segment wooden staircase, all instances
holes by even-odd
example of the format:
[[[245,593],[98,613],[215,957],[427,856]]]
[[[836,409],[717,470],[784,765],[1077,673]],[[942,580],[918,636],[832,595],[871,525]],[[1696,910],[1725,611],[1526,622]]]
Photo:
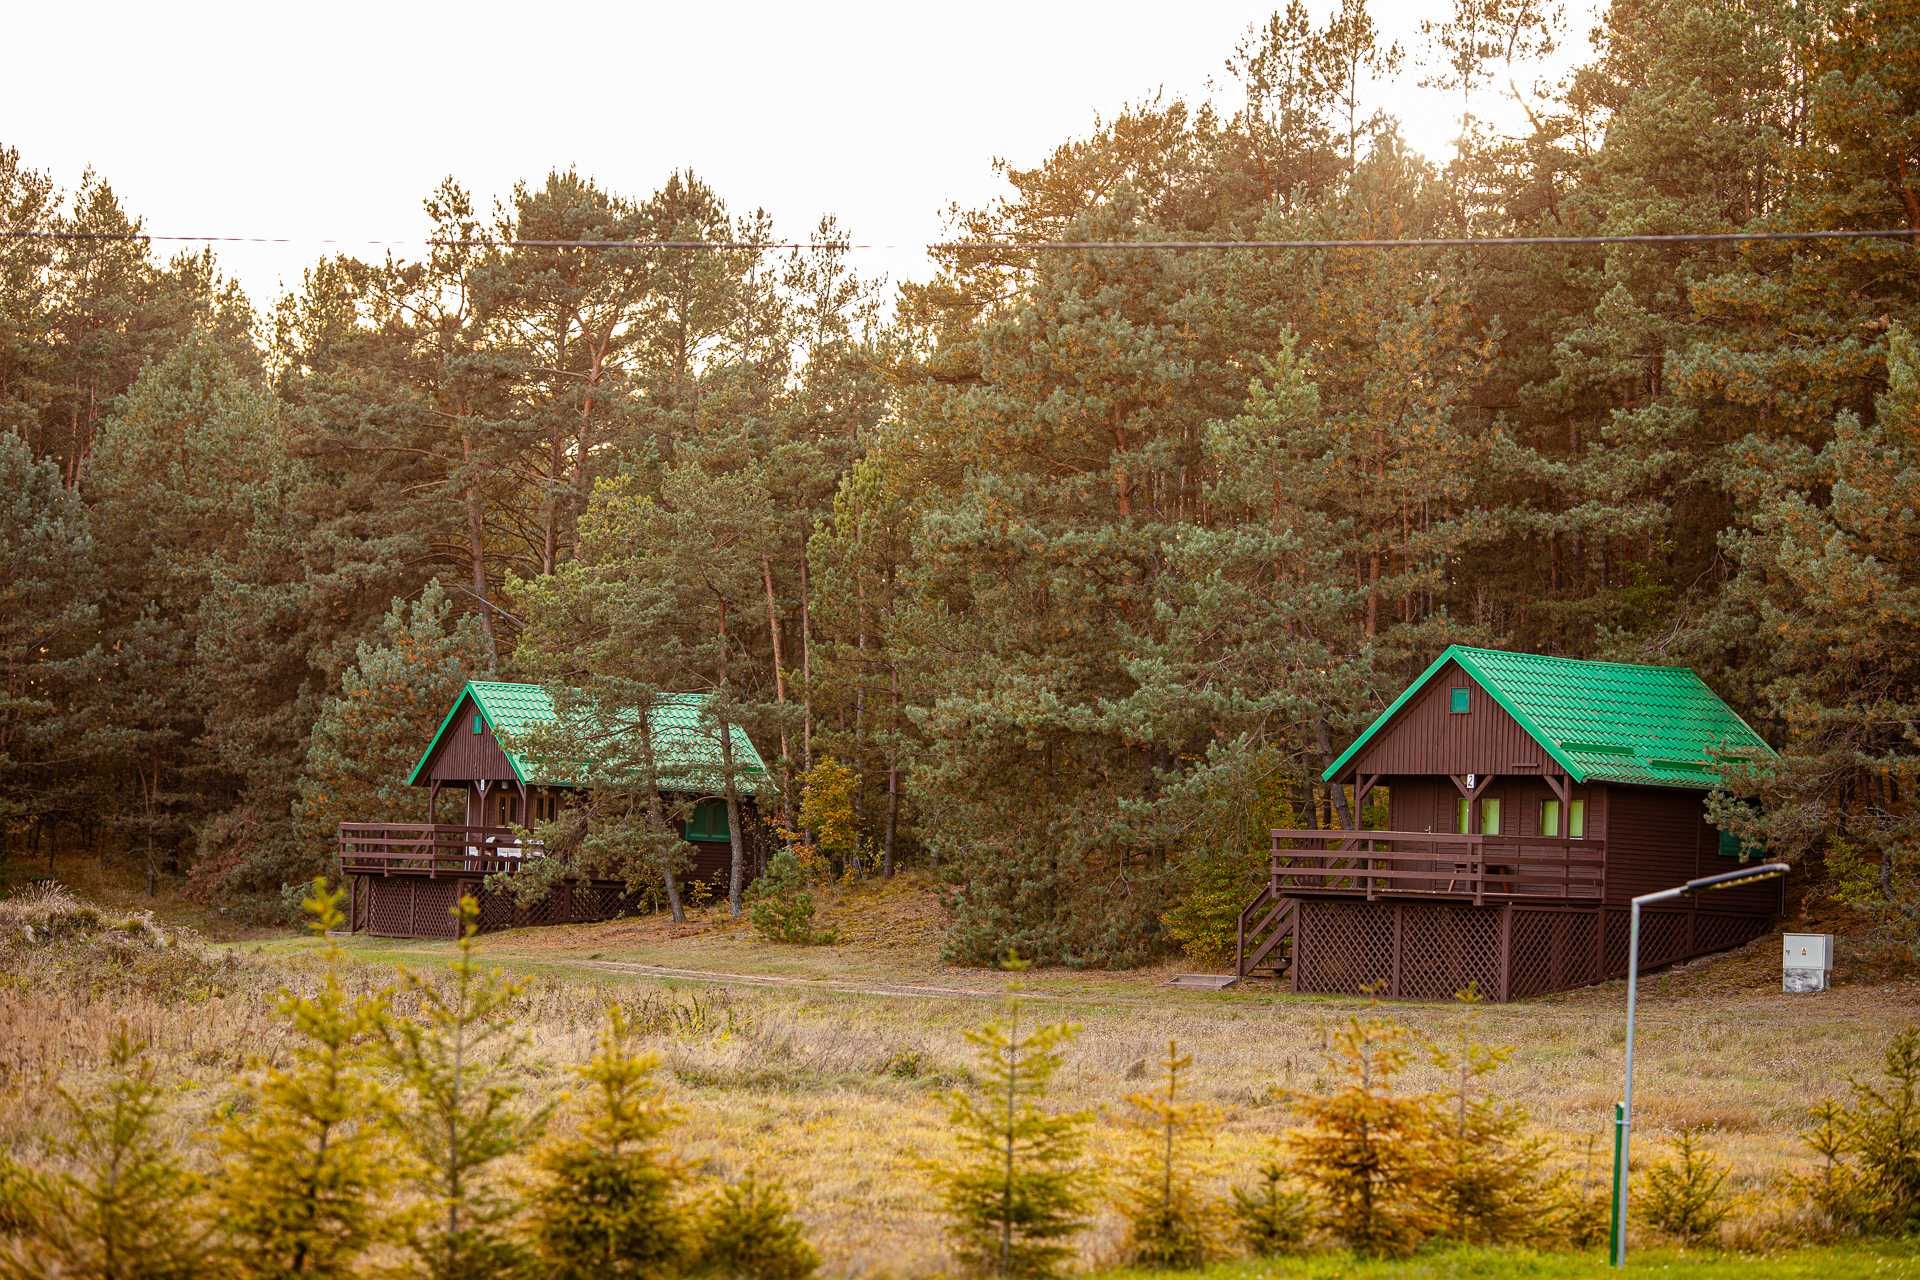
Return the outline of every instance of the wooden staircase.
[[[1291,968],[1297,917],[1297,900],[1279,894],[1271,880],[1240,913],[1237,928],[1235,973],[1240,980],[1263,971],[1279,977]]]

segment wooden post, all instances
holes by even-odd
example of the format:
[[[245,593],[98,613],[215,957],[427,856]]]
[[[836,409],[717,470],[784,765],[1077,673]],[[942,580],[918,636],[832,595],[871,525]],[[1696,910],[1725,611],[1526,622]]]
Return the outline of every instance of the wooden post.
[[[1513,937],[1512,924],[1513,904],[1507,903],[1500,908],[1498,987],[1497,1001],[1504,1003],[1511,998],[1512,942]]]
[[[1389,995],[1394,998],[1399,998],[1402,994],[1403,940],[1405,906],[1396,903],[1392,908],[1391,955],[1389,981]]]

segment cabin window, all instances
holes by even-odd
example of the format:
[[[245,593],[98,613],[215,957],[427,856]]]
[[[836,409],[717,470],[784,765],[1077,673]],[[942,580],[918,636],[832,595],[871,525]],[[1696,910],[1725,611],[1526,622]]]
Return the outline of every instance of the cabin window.
[[[698,802],[685,825],[685,839],[697,842],[730,842],[726,803],[723,799],[711,798]]]
[[[1743,858],[1743,851],[1756,860],[1765,856],[1764,848],[1756,844],[1749,844],[1742,841],[1740,837],[1730,832],[1719,831],[1717,851],[1719,856],[1738,860]]]
[[[1481,824],[1481,835],[1500,835],[1500,802],[1498,798],[1489,797],[1480,800]]]
[[[541,789],[530,794],[531,818],[533,823],[553,822],[557,817],[559,804],[559,794],[551,789]]]
[[[1471,834],[1471,801],[1465,796],[1456,798],[1455,831],[1460,834]]]
[[[1555,798],[1541,800],[1540,805],[1539,834],[1543,837],[1559,837],[1561,833],[1561,801]]]
[[[503,787],[491,795],[488,806],[489,827],[503,828],[512,825],[514,817],[514,792]]]
[[[1585,801],[1582,797],[1569,800],[1567,832],[1569,839],[1585,839]]]
[[[471,725],[471,732],[475,735],[483,734],[484,728],[483,716],[477,712],[472,716]]]
[[[1470,712],[1470,689],[1466,687],[1452,687],[1449,692],[1449,712],[1455,714],[1463,714]]]

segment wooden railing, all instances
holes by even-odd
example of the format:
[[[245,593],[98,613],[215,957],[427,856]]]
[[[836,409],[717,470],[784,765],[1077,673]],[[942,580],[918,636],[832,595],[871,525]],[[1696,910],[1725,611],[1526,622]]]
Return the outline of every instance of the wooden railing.
[[[1485,902],[1488,898],[1557,901],[1596,901],[1604,895],[1605,845],[1600,840],[1405,832],[1277,829],[1273,831],[1269,889],[1274,895],[1306,893],[1364,894],[1367,898],[1419,896]]]
[[[544,848],[536,842],[524,841],[511,829],[419,823],[342,823],[339,828],[339,857],[342,874],[484,875],[518,870],[528,858],[544,856]]]

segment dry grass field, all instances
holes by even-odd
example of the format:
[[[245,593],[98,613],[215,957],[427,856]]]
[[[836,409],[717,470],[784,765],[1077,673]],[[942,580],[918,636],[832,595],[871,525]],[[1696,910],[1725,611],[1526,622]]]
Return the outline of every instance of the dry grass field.
[[[939,1275],[947,1262],[922,1169],[949,1149],[943,1093],[971,1079],[965,1030],[994,1015],[1009,975],[942,965],[938,899],[926,885],[905,881],[824,895],[825,916],[843,941],[815,949],[772,945],[712,912],[681,928],[653,919],[487,935],[480,949],[493,962],[534,979],[519,1018],[532,1041],[533,1089],[559,1089],[588,1050],[606,1000],[634,1006],[683,1106],[682,1153],[715,1174],[755,1164],[786,1176],[834,1276]],[[193,1141],[235,1102],[237,1077],[281,1042],[270,996],[280,984],[311,982],[313,943],[292,936],[209,944],[136,924],[29,940],[0,917],[0,1137],[26,1147],[59,1120],[49,1086],[96,1071],[116,1024],[128,1024],[163,1064],[182,1141]],[[1766,938],[1744,951],[1652,977],[1643,984],[1638,1131],[1645,1152],[1662,1129],[1707,1124],[1753,1213],[1765,1217],[1767,1182],[1805,1160],[1795,1135],[1806,1105],[1873,1068],[1890,1034],[1920,1017],[1920,983],[1846,983],[1812,998],[1779,993],[1776,942]],[[1167,990],[1168,969],[1119,974],[1048,970],[1024,976],[1031,1015],[1081,1025],[1061,1079],[1060,1103],[1101,1112],[1098,1158],[1108,1160],[1122,1142],[1112,1118],[1127,1093],[1147,1086],[1170,1037],[1194,1057],[1197,1089],[1232,1112],[1217,1153],[1224,1173],[1250,1168],[1290,1123],[1277,1089],[1311,1089],[1325,1079],[1327,1033],[1365,1002],[1297,997],[1259,988],[1221,993]],[[1511,1006],[1394,1005],[1381,1008],[1444,1046],[1469,1036],[1515,1047],[1501,1082],[1573,1164],[1602,1160],[1620,1073],[1622,986],[1610,985]],[[395,966],[438,966],[451,944],[347,939],[357,983],[384,984]],[[1118,1225],[1103,1220],[1089,1238],[1091,1258],[1110,1257]],[[1438,1069],[1422,1065],[1409,1087],[1439,1087]]]

